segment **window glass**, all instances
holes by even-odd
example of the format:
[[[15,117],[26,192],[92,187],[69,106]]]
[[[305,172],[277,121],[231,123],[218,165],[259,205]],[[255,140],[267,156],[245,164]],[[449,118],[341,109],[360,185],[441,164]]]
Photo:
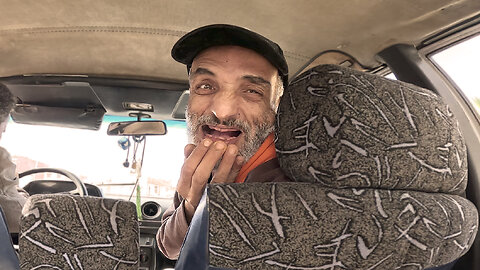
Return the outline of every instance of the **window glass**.
[[[10,120],[0,143],[5,148],[10,152],[16,165],[18,173],[35,168],[49,167],[65,169],[76,175],[86,183],[94,184],[101,189],[105,197],[128,199],[132,193],[138,174],[132,167],[133,162],[140,164],[143,151],[143,142],[139,144],[135,153],[135,144],[130,136],[130,150],[123,149],[118,142],[123,136],[108,136],[106,131],[110,121],[125,121],[125,118],[106,116],[99,131],[33,125],[17,124]],[[160,136],[147,136],[143,164],[139,180],[141,193],[141,202],[172,197],[174,193],[183,161],[183,149],[187,142],[186,125],[184,121],[165,121],[167,125],[167,134]],[[43,173],[20,179],[20,187],[26,185],[29,181],[41,179],[55,180],[66,178],[53,173]],[[136,198],[136,192],[132,197],[133,202]],[[128,160],[128,167],[124,166]]]
[[[387,78],[393,80],[397,80],[397,79],[394,73],[389,73],[389,74],[385,76]]]
[[[480,112],[480,75],[478,66],[480,62],[480,35],[475,36],[475,37],[465,40],[446,49],[431,55],[431,59],[450,77],[465,95],[474,105],[477,111]]]

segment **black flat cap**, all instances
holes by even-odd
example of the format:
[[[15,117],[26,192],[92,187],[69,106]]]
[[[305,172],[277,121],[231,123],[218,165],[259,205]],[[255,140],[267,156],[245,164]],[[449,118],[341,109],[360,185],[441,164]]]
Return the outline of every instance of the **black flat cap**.
[[[201,51],[214,46],[234,45],[250,49],[258,53],[268,60],[273,66],[277,68],[285,87],[288,83],[288,66],[282,50],[279,45],[261,35],[244,28],[232,25],[222,24],[215,24],[198,28],[186,34],[176,42],[172,49],[171,54],[175,60],[186,65],[189,70],[194,59]]]

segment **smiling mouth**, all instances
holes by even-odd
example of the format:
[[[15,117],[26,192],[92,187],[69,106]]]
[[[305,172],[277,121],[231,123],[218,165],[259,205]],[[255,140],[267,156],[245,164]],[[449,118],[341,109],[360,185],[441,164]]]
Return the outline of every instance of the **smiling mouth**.
[[[201,127],[205,136],[206,137],[211,139],[214,141],[222,140],[228,143],[234,143],[238,137],[242,134],[242,131],[236,128],[229,127],[225,127],[210,125],[205,125]]]

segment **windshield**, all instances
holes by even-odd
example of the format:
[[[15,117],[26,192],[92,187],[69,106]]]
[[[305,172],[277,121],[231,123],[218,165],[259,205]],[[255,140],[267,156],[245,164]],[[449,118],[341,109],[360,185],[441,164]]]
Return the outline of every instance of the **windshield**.
[[[76,175],[86,183],[94,184],[99,187],[105,197],[125,199],[129,199],[138,176],[137,171],[132,168],[132,164],[139,165],[142,159],[143,147],[143,141],[134,152],[135,144],[130,136],[129,140],[131,145],[129,149],[123,149],[119,142],[127,137],[115,136],[108,136],[106,131],[110,122],[136,120],[132,118],[106,116],[99,131],[95,131],[56,127],[17,124],[10,120],[0,144],[11,153],[14,162],[17,166],[17,173],[36,168],[51,167],[65,169]],[[183,148],[187,142],[186,125],[184,121],[165,121],[167,125],[167,134],[160,136],[148,136],[145,141],[146,147],[139,181],[142,203],[151,200],[170,198],[174,195],[175,188],[183,161]],[[52,180],[65,178],[59,175],[50,173],[44,173],[21,178],[20,185],[22,187],[32,180],[45,179]],[[136,194],[130,200],[135,201]],[[129,166],[125,167],[127,160]]]

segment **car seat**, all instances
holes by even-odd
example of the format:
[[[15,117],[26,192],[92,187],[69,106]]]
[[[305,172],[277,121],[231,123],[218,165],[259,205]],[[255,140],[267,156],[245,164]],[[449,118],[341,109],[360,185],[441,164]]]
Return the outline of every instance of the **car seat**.
[[[293,80],[281,99],[276,121],[276,147],[280,165],[293,183],[257,183],[209,185],[205,208],[198,210],[202,218],[193,218],[191,227],[202,224],[201,220],[208,220],[208,227],[203,225],[206,241],[189,232],[184,244],[184,250],[192,250],[196,244],[203,252],[206,268],[217,269],[422,269],[450,264],[467,252],[474,240],[478,226],[478,213],[474,205],[464,197],[467,180],[466,147],[456,120],[440,97],[428,90],[378,76],[332,65],[325,65],[310,69]],[[183,264],[193,253],[181,251],[179,262]]]
[[[20,258],[21,269],[36,269],[40,268],[65,269],[138,269],[139,261],[139,230],[135,205],[134,203],[126,201],[106,198],[73,196],[65,194],[50,194],[46,195],[34,195],[29,198],[22,212],[21,233],[19,238]]]

